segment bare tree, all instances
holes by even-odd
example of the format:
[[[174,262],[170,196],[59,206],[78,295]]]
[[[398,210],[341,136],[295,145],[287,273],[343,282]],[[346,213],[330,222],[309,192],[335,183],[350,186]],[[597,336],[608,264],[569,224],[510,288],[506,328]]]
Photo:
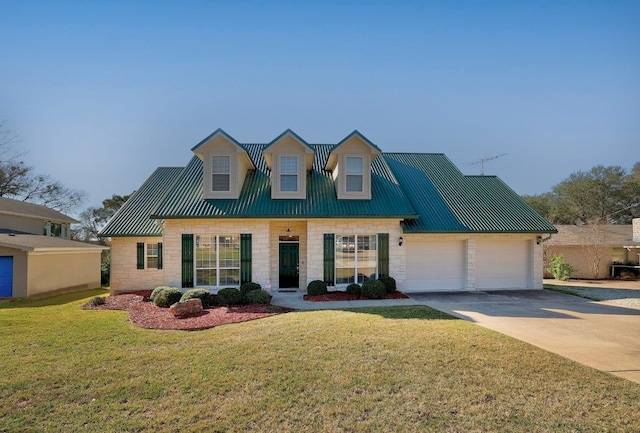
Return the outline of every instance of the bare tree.
[[[588,266],[589,272],[592,278],[595,279],[606,277],[606,275],[601,275],[601,266],[602,262],[605,258],[607,237],[608,233],[606,222],[596,221],[594,223],[583,226],[581,230],[583,235],[581,239],[584,256]]]
[[[41,204],[60,211],[66,212],[76,209],[84,201],[85,195],[84,191],[76,190],[66,187],[46,174],[37,174],[33,172],[33,168],[25,164],[22,158],[28,152],[16,150],[15,145],[20,142],[19,136],[7,128],[5,121],[0,121],[0,197],[4,197]]]

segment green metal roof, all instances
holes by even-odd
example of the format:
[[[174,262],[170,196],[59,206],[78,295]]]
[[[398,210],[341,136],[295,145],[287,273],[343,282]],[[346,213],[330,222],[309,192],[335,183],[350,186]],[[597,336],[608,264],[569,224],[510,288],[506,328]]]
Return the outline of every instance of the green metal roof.
[[[179,167],[162,167],[155,170],[152,174],[115,214],[100,232],[98,236],[105,237],[128,236],[161,236],[161,231],[155,220],[150,219],[150,215],[185,168]]]
[[[152,213],[152,218],[232,218],[245,217],[294,218],[343,218],[347,217],[370,218],[418,218],[417,213],[384,160],[377,160],[373,162],[371,180],[372,200],[337,200],[334,182],[330,172],[323,170],[330,151],[333,145],[308,145],[315,151],[313,168],[307,175],[307,199],[271,199],[271,177],[262,153],[266,144],[244,144],[255,164],[257,169],[247,174],[239,199],[213,199],[203,200],[203,170],[202,163],[196,156],[192,159],[156,211]]]
[[[393,218],[402,219],[404,232],[412,233],[556,233],[556,228],[538,214],[501,180],[493,176],[465,176],[444,154],[418,153],[383,153],[373,161],[371,181],[372,200],[338,200],[331,172],[323,169],[335,144],[308,144],[314,152],[313,168],[307,175],[307,199],[271,200],[271,175],[262,152],[270,144],[242,144],[257,168],[248,172],[238,200],[203,200],[203,165],[200,159],[194,156],[185,168],[158,168],[114,216],[99,234],[103,237],[128,236],[161,236],[161,231],[154,219],[187,218]]]
[[[405,191],[411,203],[421,216],[417,220],[406,220],[403,227],[406,232],[426,233],[431,232],[529,233],[556,233],[555,227],[531,208],[524,200],[498,178],[494,176],[464,176],[444,154],[408,153],[384,153],[384,157]]]

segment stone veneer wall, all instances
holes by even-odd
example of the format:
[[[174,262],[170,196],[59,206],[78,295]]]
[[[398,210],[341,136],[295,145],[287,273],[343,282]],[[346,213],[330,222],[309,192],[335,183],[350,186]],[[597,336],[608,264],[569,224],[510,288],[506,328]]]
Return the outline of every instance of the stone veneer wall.
[[[640,218],[635,218],[632,220],[633,234],[633,241],[638,242],[640,242]]]
[[[170,286],[181,287],[182,263],[182,233],[198,235],[209,235],[252,234],[252,280],[264,286],[269,275],[269,269],[271,258],[269,244],[269,221],[258,219],[236,219],[232,220],[210,219],[190,219],[186,220],[166,220],[164,228],[163,256],[164,278],[164,284]]]
[[[318,220],[313,219],[307,221],[307,236],[308,240],[307,255],[307,285],[310,281],[318,279],[322,280],[324,275],[323,268],[324,260],[323,253],[324,233],[331,233],[342,235],[360,234],[365,235],[384,233],[389,233],[389,264],[390,274],[396,281],[398,290],[403,290],[405,286],[406,273],[405,260],[405,246],[398,246],[398,238],[403,235],[399,220],[391,219],[327,219]]]
[[[157,243],[162,242],[162,237],[112,237],[111,251],[110,290],[112,294],[142,290],[149,290],[164,284],[163,269],[137,269],[137,242],[152,243]],[[163,259],[167,254],[163,253]]]

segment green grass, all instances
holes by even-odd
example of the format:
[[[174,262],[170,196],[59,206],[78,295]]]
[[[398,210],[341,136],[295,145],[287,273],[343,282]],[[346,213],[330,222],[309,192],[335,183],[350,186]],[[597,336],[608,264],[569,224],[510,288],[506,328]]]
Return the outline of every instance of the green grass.
[[[637,432],[640,428],[640,385],[589,368],[464,321],[454,319],[423,306],[291,313],[197,332],[144,330],[128,324],[126,311],[83,311],[79,307],[93,296],[106,293],[98,290],[37,301],[20,301],[0,305],[0,432],[224,432],[262,431],[269,432],[606,432]]]

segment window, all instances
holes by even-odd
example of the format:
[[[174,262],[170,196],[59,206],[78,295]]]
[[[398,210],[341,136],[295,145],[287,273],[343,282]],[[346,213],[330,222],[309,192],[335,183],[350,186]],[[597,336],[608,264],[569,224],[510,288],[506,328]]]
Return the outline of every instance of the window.
[[[230,191],[231,160],[231,156],[212,156],[212,191],[226,192]]]
[[[298,192],[298,156],[280,156],[280,163],[279,167],[280,173],[280,192]]]
[[[195,238],[195,256],[196,286],[238,286],[240,282],[240,237],[237,235],[197,235]]]
[[[371,278],[376,278],[377,274],[377,235],[336,235],[335,266],[335,280],[336,284],[348,284],[356,282],[360,284]]]
[[[346,157],[346,192],[363,192],[363,157]]]
[[[157,242],[152,244],[147,244],[146,254],[147,268],[158,268],[158,246]]]

